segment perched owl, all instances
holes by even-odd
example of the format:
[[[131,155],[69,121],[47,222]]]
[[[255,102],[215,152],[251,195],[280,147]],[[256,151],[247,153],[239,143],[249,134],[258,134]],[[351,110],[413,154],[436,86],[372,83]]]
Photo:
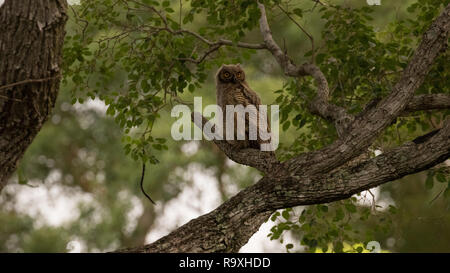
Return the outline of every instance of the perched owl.
[[[249,140],[249,124],[253,124],[254,126],[258,126],[259,109],[259,105],[261,105],[261,100],[256,92],[251,89],[248,85],[245,78],[245,73],[239,64],[235,65],[222,65],[219,69],[216,75],[216,86],[217,104],[223,111],[223,122],[224,137],[226,134],[226,105],[241,105],[245,107],[249,105],[252,105],[256,107],[256,117],[248,114],[245,115],[245,140],[237,140],[237,122],[238,114],[234,115],[234,141],[227,141],[233,145],[235,149],[253,148],[260,149],[260,144],[270,142],[270,138],[265,140],[261,139],[259,134],[257,134],[257,140]],[[267,116],[263,116],[266,120],[267,133],[270,133],[270,127]]]

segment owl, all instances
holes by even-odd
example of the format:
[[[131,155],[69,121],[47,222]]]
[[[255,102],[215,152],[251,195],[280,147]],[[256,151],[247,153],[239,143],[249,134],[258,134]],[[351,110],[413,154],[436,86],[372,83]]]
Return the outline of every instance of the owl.
[[[227,140],[236,149],[240,149],[251,148],[260,149],[260,145],[264,143],[270,143],[270,138],[266,140],[261,139],[259,133],[257,133],[257,140],[249,140],[249,126],[251,124],[257,128],[259,115],[259,107],[261,104],[261,100],[257,93],[251,89],[246,81],[244,72],[240,65],[241,64],[232,65],[222,65],[219,69],[216,75],[216,85],[217,105],[222,109],[223,115],[223,135],[226,136],[226,105],[241,105],[244,107],[251,105],[255,106],[257,113],[254,115],[245,114],[245,140],[237,140],[237,121],[238,115],[234,114],[234,141]],[[267,127],[266,132],[270,134],[270,127],[267,116],[262,116],[265,118],[267,126],[262,127],[263,132],[265,127]]]

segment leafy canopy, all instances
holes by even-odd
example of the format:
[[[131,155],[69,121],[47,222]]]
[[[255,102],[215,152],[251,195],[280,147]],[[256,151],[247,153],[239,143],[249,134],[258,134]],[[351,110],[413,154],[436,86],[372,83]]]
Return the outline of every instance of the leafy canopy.
[[[238,42],[261,43],[258,33],[259,10],[255,0],[232,1],[224,0],[161,1],[145,0],[127,1],[97,0],[83,2],[78,6],[72,6],[72,16],[77,23],[77,28],[71,30],[66,38],[64,53],[64,84],[70,88],[74,103],[97,97],[104,101],[108,107],[108,112],[124,131],[124,149],[133,159],[153,163],[158,163],[153,151],[167,149],[166,140],[152,135],[152,128],[158,124],[158,120],[172,105],[182,102],[181,96],[190,97],[184,93],[196,94],[211,76],[210,71],[223,63],[250,62],[261,61],[258,50],[239,45]],[[378,7],[331,4],[321,5],[316,3],[300,4],[289,1],[265,0],[264,3],[274,24],[283,16],[302,23],[307,17],[319,16],[323,25],[315,37],[316,48],[299,53],[295,57],[302,61],[311,61],[311,56],[327,77],[334,103],[344,107],[354,114],[361,112],[368,103],[376,101],[390,92],[393,84],[407,63],[423,32],[449,1],[433,0],[418,1],[409,7],[406,15],[380,27],[373,20]],[[389,231],[396,208],[390,207],[387,214],[376,213],[376,209],[357,205],[358,196],[349,199],[331,204],[306,207],[298,216],[291,208],[276,212],[270,219],[276,223],[269,234],[270,239],[282,239],[284,230],[296,231],[302,244],[312,251],[318,248],[326,252],[331,244],[333,251],[343,251],[345,242],[358,243],[372,241],[376,233]],[[338,137],[332,124],[308,112],[306,105],[316,96],[316,88],[311,78],[285,78],[282,88],[274,91],[277,97],[274,102],[280,105],[282,130],[293,140],[286,140],[276,154],[283,161],[300,153],[318,149],[334,141]],[[426,132],[446,115],[448,112],[424,112],[398,118],[373,145],[372,149],[382,151]],[[449,93],[450,80],[447,51],[437,59],[424,84],[418,89],[417,94]],[[450,183],[447,177],[437,168],[428,172],[427,187],[432,188],[433,182]],[[361,234],[357,228],[369,220],[376,223],[371,231]],[[444,195],[448,197],[450,193],[449,186]],[[305,35],[301,43],[305,44],[307,39]],[[287,251],[294,246],[287,244]],[[354,251],[361,252],[358,246]]]

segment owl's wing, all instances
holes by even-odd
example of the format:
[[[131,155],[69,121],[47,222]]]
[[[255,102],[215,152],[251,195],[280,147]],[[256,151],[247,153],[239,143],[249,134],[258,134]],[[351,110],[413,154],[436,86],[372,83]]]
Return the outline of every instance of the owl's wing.
[[[256,92],[251,89],[246,82],[241,82],[241,86],[243,87],[242,92],[246,99],[247,104],[252,104],[256,106],[261,105],[261,100]],[[245,104],[244,106],[246,106]]]
[[[257,110],[257,115],[256,119],[253,117],[248,118],[246,115],[246,121],[249,125],[254,126],[256,127],[254,128],[259,128],[259,107],[262,103],[260,98],[257,93],[250,88],[246,82],[242,82],[244,83],[241,83],[242,90],[241,94],[242,93],[245,98],[244,101],[248,104],[244,104],[245,107],[249,104],[256,106]],[[266,124],[267,125],[263,127],[266,127],[267,133],[271,133],[269,118],[268,120],[268,116],[266,116],[265,118]],[[257,141],[258,144],[267,143],[271,142],[270,141],[270,137],[268,140],[262,140],[259,135],[259,133],[256,134],[258,134]],[[246,132],[248,135],[248,128],[246,128]],[[266,111],[266,115],[268,114]]]
[[[256,106],[259,111],[259,105],[263,104],[262,103],[260,98],[257,93],[250,88],[246,82],[242,82],[241,85],[243,88],[243,93],[245,96],[247,100],[247,101]],[[270,122],[268,116],[267,117],[266,121],[267,125],[267,130],[269,134],[271,131],[270,126]]]

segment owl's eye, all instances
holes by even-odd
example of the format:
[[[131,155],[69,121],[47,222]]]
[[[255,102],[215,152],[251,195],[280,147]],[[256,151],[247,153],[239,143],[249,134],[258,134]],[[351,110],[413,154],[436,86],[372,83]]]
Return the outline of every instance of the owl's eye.
[[[242,77],[242,73],[241,72],[237,72],[236,74],[237,78],[241,79],[240,78]]]
[[[230,79],[231,75],[229,72],[224,72],[223,74],[224,78],[228,79],[229,77]]]

